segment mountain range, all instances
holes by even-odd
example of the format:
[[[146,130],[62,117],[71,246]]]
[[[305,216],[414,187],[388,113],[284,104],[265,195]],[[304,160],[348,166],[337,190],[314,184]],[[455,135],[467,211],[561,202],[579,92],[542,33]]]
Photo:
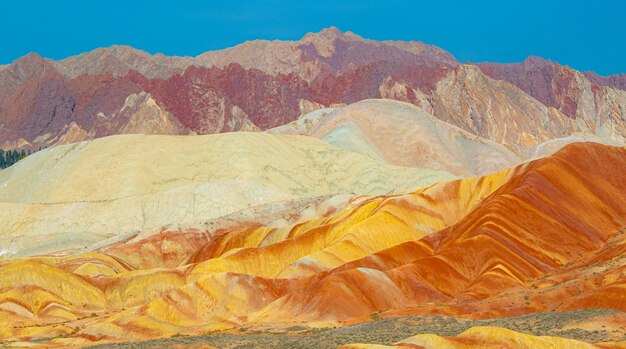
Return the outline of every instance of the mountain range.
[[[445,50],[419,42],[373,41],[331,27],[296,41],[254,41],[193,57],[154,55],[125,46],[103,48],[57,61],[31,54],[0,68],[0,147],[11,151],[9,167],[0,171],[0,346],[15,348],[341,348],[626,348],[626,75],[603,77],[532,56],[520,63],[461,63]]]
[[[111,135],[132,133],[155,134],[208,134],[241,130],[252,131],[265,130],[286,124],[315,109],[344,105],[371,98],[385,98],[408,102],[439,119],[472,133],[528,155],[527,147],[574,133],[585,133],[622,141],[626,133],[626,75],[602,77],[590,72],[582,73],[539,57],[530,57],[522,63],[506,64],[462,64],[449,53],[439,48],[419,42],[373,41],[332,27],[317,33],[309,33],[298,41],[250,41],[228,49],[207,52],[195,57],[171,57],[160,54],[154,55],[126,46],[102,48],[58,61],[49,60],[32,53],[0,69],[0,146],[4,149],[27,148],[36,149]]]

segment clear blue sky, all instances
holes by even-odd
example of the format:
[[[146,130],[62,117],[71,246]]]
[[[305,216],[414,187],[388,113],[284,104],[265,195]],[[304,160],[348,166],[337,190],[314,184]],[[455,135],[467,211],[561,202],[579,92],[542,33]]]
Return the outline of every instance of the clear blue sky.
[[[162,1],[158,0],[52,1],[7,0],[2,2],[0,14],[0,64],[6,64],[30,52],[57,59],[113,44],[126,44],[154,53],[159,52],[171,55],[196,55],[204,51],[228,47],[252,39],[297,39],[307,32],[334,25],[344,31],[349,30],[367,38],[380,39],[417,40],[436,45],[449,51],[463,62],[495,61],[500,62],[520,61],[530,55],[541,56],[583,71],[592,70],[602,75],[626,72],[626,1],[547,1],[530,0],[470,1],[439,0],[419,1],[343,1],[339,0],[297,1]]]

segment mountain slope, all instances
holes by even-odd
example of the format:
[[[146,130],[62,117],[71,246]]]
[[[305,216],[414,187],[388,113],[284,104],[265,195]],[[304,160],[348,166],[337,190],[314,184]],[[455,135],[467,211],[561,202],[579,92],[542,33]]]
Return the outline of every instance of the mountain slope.
[[[13,253],[40,253],[86,246],[109,237],[131,233],[147,228],[158,229],[166,225],[196,224],[258,205],[306,198],[340,194],[369,195],[406,192],[442,180],[455,178],[446,172],[386,165],[367,157],[330,146],[314,138],[247,133],[243,132],[208,136],[153,136],[133,135],[117,136],[48,149],[35,154],[0,173],[0,216],[5,225],[1,228],[3,245]],[[29,239],[43,232],[47,233],[35,244],[29,243]]]
[[[537,57],[530,57],[521,63],[505,64],[484,63],[479,65],[480,69],[486,74],[495,79],[508,81],[521,89],[547,106],[555,108],[568,117],[576,121],[579,127],[586,128],[598,135],[624,135],[624,118],[623,110],[624,106],[623,99],[626,94],[623,87],[619,82],[624,77],[615,76],[611,79],[602,79],[596,76],[588,74],[583,74],[568,67]]]
[[[565,137],[577,132],[583,132],[623,142],[625,133],[626,91],[621,90],[620,77],[601,79],[590,74],[582,74],[554,63],[532,58],[521,64],[501,65],[496,64],[464,65],[442,49],[418,42],[378,41],[364,39],[355,34],[331,28],[310,34],[297,41],[251,41],[228,49],[207,52],[197,57],[173,57],[154,55],[128,47],[120,46],[99,49],[59,61],[52,61],[33,54],[23,57],[0,71],[0,146],[7,148],[34,148],[79,140],[79,136],[64,136],[70,127],[82,130],[84,140],[126,132],[122,126],[100,128],[99,114],[109,116],[123,108],[130,95],[148,94],[162,110],[178,120],[184,128],[181,133],[193,132],[203,134],[260,129],[265,130],[289,123],[313,109],[353,103],[364,99],[385,98],[400,100],[416,105],[435,117],[479,136],[505,145],[516,151],[556,138]],[[165,132],[161,126],[136,131],[154,134]]]
[[[602,348],[606,349],[613,348],[624,348],[626,343],[602,343],[595,345],[585,342],[572,339],[561,338],[554,336],[534,336],[502,328],[487,326],[473,327],[456,336],[450,337],[444,337],[431,334],[422,334],[402,340],[398,343],[392,346],[387,346],[371,344],[357,344],[341,346],[340,349],[407,349],[416,348],[433,349],[444,348],[453,349],[457,348],[470,349],[487,349],[510,348],[528,349],[537,348],[558,348],[587,349]]]
[[[439,120],[410,104],[391,100],[365,100],[344,107],[313,112],[289,124],[270,130],[271,133],[295,134],[315,136],[330,144],[397,165],[444,170],[460,176],[483,175],[513,166],[521,162],[521,158],[502,145],[476,136]]]
[[[332,211],[309,221],[277,227],[258,225],[222,230],[213,235],[201,230],[177,230],[124,240],[103,247],[96,253],[85,253],[62,257],[39,257],[1,260],[0,320],[11,325],[2,327],[3,338],[32,338],[35,327],[44,338],[68,334],[82,342],[128,340],[196,333],[252,325],[290,326],[294,324],[339,325],[368,321],[373,312],[385,317],[438,313],[479,318],[565,309],[612,308],[624,310],[624,273],[626,212],[624,208],[626,149],[590,143],[579,143],[566,146],[554,155],[484,177],[439,183],[406,195],[378,197],[359,201],[338,212]],[[158,263],[158,259],[169,254],[179,261],[174,267]],[[59,292],[60,280],[70,280],[76,292]],[[20,290],[31,288],[42,290],[24,299]]]

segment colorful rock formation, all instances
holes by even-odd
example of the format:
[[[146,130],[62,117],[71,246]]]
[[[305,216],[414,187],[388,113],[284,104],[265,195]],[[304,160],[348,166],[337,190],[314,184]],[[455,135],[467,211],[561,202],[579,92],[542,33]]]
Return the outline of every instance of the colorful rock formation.
[[[357,102],[364,99],[387,98],[411,103],[437,118],[476,135],[505,145],[516,152],[549,140],[582,132],[623,142],[625,134],[626,92],[620,76],[601,78],[591,73],[583,74],[555,63],[532,57],[520,64],[459,64],[456,59],[444,50],[418,42],[376,41],[364,39],[355,34],[331,28],[308,34],[298,41],[252,41],[224,50],[210,51],[195,57],[172,57],[150,54],[130,47],[118,46],[103,48],[55,62],[31,53],[0,70],[0,147],[5,149],[42,147],[124,133],[167,134],[205,134],[244,130],[265,130],[286,124],[315,109]],[[159,108],[134,106],[138,112],[131,121],[127,103],[148,103]],[[144,118],[151,120],[140,127],[131,125]]]
[[[290,202],[324,199],[336,195],[373,195],[408,192],[435,182],[454,178],[449,172],[394,166],[380,163],[368,157],[334,147],[314,138],[239,132],[204,136],[156,136],[134,135],[115,136],[42,150],[0,173],[0,220],[5,223],[1,229],[0,237],[5,255],[23,256],[77,249],[92,249],[109,239],[119,239],[146,230],[159,230],[165,227],[205,228],[209,221],[246,210],[254,221],[261,216],[254,213],[254,208],[286,210]],[[303,208],[294,204],[296,212]],[[36,242],[31,238],[42,235]],[[221,226],[215,222],[214,230]]]
[[[626,210],[623,205],[626,192],[626,149],[591,143],[574,143],[547,157],[487,176],[438,183],[409,194],[355,199],[341,211],[327,210],[312,219],[275,227],[254,222],[220,230],[176,229],[126,237],[90,252],[67,255],[0,260],[0,319],[3,323],[1,337],[25,340],[47,338],[52,346],[108,341],[135,340],[264,324],[282,325],[299,324],[340,326],[369,320],[372,313],[387,317],[421,314],[441,314],[479,318],[571,309],[608,308],[625,310],[623,275],[626,255]],[[406,342],[416,344],[459,343],[501,345],[516,335],[501,329],[475,329],[451,339],[420,335]],[[566,340],[520,336],[520,347],[534,343],[580,345]]]
[[[602,343],[594,345],[581,341],[549,336],[534,336],[505,329],[496,327],[475,327],[465,331],[458,336],[450,337],[443,337],[435,335],[425,334],[417,335],[402,341],[392,346],[365,344],[356,344],[341,346],[340,349],[413,349],[417,348],[430,349],[487,349],[510,348],[530,349],[535,348],[546,348],[599,349],[622,348],[626,347],[626,343]]]
[[[0,149],[40,150],[0,172],[0,347],[63,348],[230,332],[235,335],[279,330],[287,336],[360,326],[365,322],[439,315],[465,322],[464,331],[411,333],[380,344],[336,343],[351,348],[462,348],[537,347],[624,348],[626,314],[626,89],[623,76],[600,77],[535,57],[513,64],[462,64],[446,51],[419,42],[373,41],[332,27],[294,41],[254,41],[193,57],[156,56],[125,46],[112,46],[54,62],[32,53],[0,68]],[[475,321],[546,312],[579,312],[584,310],[609,312],[542,336]],[[571,339],[568,332],[585,328],[611,342],[599,343],[599,336]],[[11,164],[23,155],[12,151]],[[212,347],[196,341],[194,347]]]
[[[444,170],[460,176],[483,175],[511,167],[521,162],[521,157],[502,145],[482,138],[439,120],[411,104],[390,100],[366,100],[335,109],[321,109],[305,115],[293,122],[268,131],[271,133],[307,135],[319,138],[332,145],[369,156],[378,160],[396,165]]]

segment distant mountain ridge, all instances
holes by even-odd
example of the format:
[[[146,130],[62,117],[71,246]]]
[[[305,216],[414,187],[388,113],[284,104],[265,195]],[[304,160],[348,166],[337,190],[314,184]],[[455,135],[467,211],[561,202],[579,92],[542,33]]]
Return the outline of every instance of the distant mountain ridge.
[[[0,68],[0,147],[4,149],[20,149],[68,143],[123,133],[163,134],[206,134],[245,130],[264,130],[283,125],[310,111],[324,107],[343,105],[371,98],[386,98],[409,102],[436,117],[470,132],[513,148],[539,143],[581,132],[623,141],[626,134],[626,75],[602,77],[590,72],[582,73],[537,57],[515,64],[462,64],[446,51],[420,42],[374,41],[333,27],[307,34],[299,41],[249,41],[227,49],[207,52],[195,57],[155,56],[125,45],[102,48],[55,62],[32,53]],[[132,117],[121,112],[130,96],[144,96],[136,100]]]

